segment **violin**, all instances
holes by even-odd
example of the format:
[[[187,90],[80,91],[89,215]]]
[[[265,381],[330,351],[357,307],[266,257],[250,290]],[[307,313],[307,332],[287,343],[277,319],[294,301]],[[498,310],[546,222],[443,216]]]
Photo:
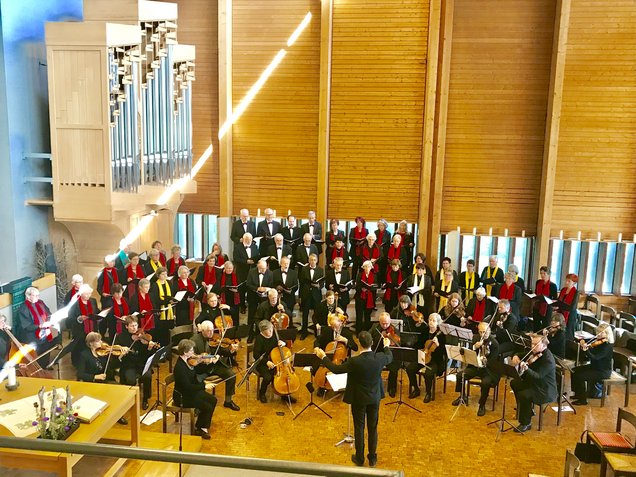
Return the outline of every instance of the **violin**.
[[[380,335],[381,334],[383,338],[387,338],[396,346],[400,346],[400,338],[392,324],[387,329],[383,330],[380,331]]]
[[[280,395],[289,395],[297,391],[300,386],[300,382],[299,378],[295,373],[294,369],[290,361],[292,354],[291,350],[285,346],[280,346],[280,339],[278,335],[278,329],[274,326],[274,331],[278,345],[270,353],[270,358],[276,367],[276,374],[273,381],[274,391]]]
[[[219,336],[214,336],[208,340],[210,347],[218,347],[226,349],[230,349],[232,345],[240,345],[240,339],[223,338],[217,337]]]
[[[119,357],[125,354],[125,347],[120,345],[110,345],[103,343],[100,347],[95,350],[95,354],[100,357],[110,356],[114,356]],[[136,351],[127,351],[133,354]]]
[[[425,354],[425,365],[427,365],[431,362],[433,354],[438,347],[440,343],[436,339],[437,334],[439,333],[439,329],[433,333],[432,337],[427,340],[424,345],[423,351]]]
[[[542,357],[542,352],[534,354],[532,354],[526,361],[526,363],[528,366],[532,364]]]
[[[608,340],[607,338],[603,338],[595,341],[589,345],[590,348],[594,348],[599,346],[603,344],[608,342]]]
[[[205,360],[210,359],[217,357],[217,355],[205,354],[201,354],[199,355],[194,355],[188,358],[187,361],[188,365],[192,366],[193,367],[199,364]]]
[[[154,348],[159,348],[160,344],[152,341],[152,337],[150,333],[139,332],[132,336],[133,342],[133,343],[137,341],[141,342],[142,344],[147,345],[151,344],[153,349]]]

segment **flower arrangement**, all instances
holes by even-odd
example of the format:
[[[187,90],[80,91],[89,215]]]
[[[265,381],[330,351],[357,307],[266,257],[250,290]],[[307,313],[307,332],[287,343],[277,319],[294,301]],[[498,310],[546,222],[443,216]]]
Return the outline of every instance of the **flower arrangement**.
[[[78,414],[73,411],[71,394],[68,385],[66,388],[66,401],[58,399],[57,390],[53,388],[51,399],[51,405],[48,414],[45,407],[44,394],[45,394],[43,386],[38,393],[38,402],[34,403],[36,417],[32,424],[37,427],[41,438],[57,440],[65,440],[79,425]]]

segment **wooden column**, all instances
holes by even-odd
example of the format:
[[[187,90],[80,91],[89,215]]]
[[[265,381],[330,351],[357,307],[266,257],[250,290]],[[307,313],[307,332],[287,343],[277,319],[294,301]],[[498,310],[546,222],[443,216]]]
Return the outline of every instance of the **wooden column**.
[[[427,75],[426,86],[425,109],[420,187],[420,192],[418,240],[418,251],[425,251],[428,258],[437,254],[436,247],[433,243],[437,243],[439,239],[439,220],[436,233],[431,222],[431,212],[435,193],[432,187],[432,178],[437,179],[437,174],[433,174],[433,162],[438,81],[438,64],[440,56],[440,33],[442,18],[442,9],[441,0],[431,0],[429,14],[429,27]],[[445,16],[450,8],[450,28],[448,32],[445,23],[443,32],[445,45],[447,41],[446,34],[452,33],[452,15],[454,0],[444,1]],[[445,96],[447,105],[448,85],[448,77],[445,84],[440,84],[440,93]],[[443,54],[446,55],[446,47],[444,46]],[[436,263],[428,259],[429,264]],[[450,48],[448,55],[450,65]],[[447,42],[450,47],[450,36]]]
[[[320,55],[320,85],[319,108],[319,131],[317,185],[317,217],[324,223],[325,231],[329,229],[327,213],[329,182],[329,167],[331,95],[331,71],[333,24],[333,0],[322,0],[321,5],[321,32]]]
[[[567,45],[571,0],[557,0],[551,70],[544,149],[537,235],[535,268],[532,273],[531,282],[537,277],[539,267],[547,263],[549,256],[549,245],[551,230],[558,147],[565,64],[567,49]]]
[[[232,110],[232,0],[218,0],[218,39],[219,109],[219,129],[231,118]],[[219,169],[220,217],[229,217],[233,214],[232,185],[233,181],[232,170],[232,127],[230,126],[225,134],[219,138]]]

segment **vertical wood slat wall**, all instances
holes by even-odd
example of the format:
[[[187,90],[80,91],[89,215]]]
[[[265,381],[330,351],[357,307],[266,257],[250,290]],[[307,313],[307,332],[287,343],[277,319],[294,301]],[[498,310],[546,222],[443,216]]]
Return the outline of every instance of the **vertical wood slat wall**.
[[[328,217],[351,219],[360,214],[375,218],[384,217],[392,222],[403,219],[417,221],[422,151],[422,135],[426,78],[426,65],[429,0],[397,0],[389,2],[377,0],[335,0],[333,14],[333,40],[331,90],[331,113],[328,204]]]
[[[597,0],[584,2],[572,1],[565,71],[552,223],[552,236],[557,236],[562,229],[566,237],[575,236],[580,229],[584,238],[596,238],[598,230],[603,233],[603,239],[616,241],[618,233],[623,233],[625,239],[631,242],[636,226],[636,0]]]
[[[555,0],[525,0],[515,1],[485,0],[477,2],[470,0],[455,0],[443,179],[443,195],[441,209],[441,233],[460,227],[465,231],[476,227],[481,234],[493,227],[493,233],[503,235],[505,227],[513,234],[520,234],[523,229],[529,235],[534,235],[536,230],[551,60],[555,5]]]
[[[232,133],[233,188],[233,211],[236,215],[245,206],[255,213],[257,208],[270,207],[277,210],[278,215],[285,215],[288,209],[299,216],[316,207],[316,182],[318,147],[320,46],[320,0],[274,0],[256,3],[252,0],[233,0],[233,103],[235,108],[282,47],[287,50],[287,54],[245,112],[234,125]],[[287,47],[287,40],[304,18],[309,10],[313,18],[294,45]]]
[[[179,17],[178,24],[178,42],[195,45],[196,49],[196,79],[193,85],[192,112],[193,134],[193,162],[197,161],[209,146],[213,144],[213,153],[196,177],[198,194],[186,194],[179,211],[185,213],[219,214],[219,166],[218,157],[219,145],[218,141],[219,113],[218,82],[218,24],[217,20],[218,2],[209,0],[169,0],[178,4]]]

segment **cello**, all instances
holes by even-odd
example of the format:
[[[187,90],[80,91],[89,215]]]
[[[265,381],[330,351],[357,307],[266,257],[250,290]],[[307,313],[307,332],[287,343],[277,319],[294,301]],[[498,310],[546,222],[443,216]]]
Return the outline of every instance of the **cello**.
[[[347,359],[348,353],[347,345],[338,339],[341,335],[341,331],[347,316],[343,314],[337,313],[330,313],[328,319],[330,323],[335,319],[339,320],[341,324],[340,327],[336,333],[336,339],[328,344],[327,345],[324,350],[326,354],[334,354],[331,360],[333,364],[341,364]],[[331,373],[325,366],[321,365],[316,372],[314,376],[314,385],[322,389],[333,390],[326,376]]]
[[[40,356],[36,353],[35,349],[26,352],[27,348],[26,345],[22,344],[11,332],[7,325],[4,330],[11,340],[11,345],[9,353],[9,356],[14,356],[16,353],[21,352],[22,356],[21,360],[17,363],[16,371],[23,377],[35,377],[52,379],[54,378],[54,374],[52,370],[45,369],[40,366],[37,360],[49,353],[59,348],[59,345],[52,348]]]
[[[278,345],[270,353],[270,358],[276,368],[276,374],[273,380],[273,387],[276,394],[283,396],[292,394],[298,390],[300,386],[299,378],[295,373],[294,369],[290,361],[292,357],[292,352],[287,346],[280,346],[280,339],[278,335],[278,329],[274,325],[274,331]]]

